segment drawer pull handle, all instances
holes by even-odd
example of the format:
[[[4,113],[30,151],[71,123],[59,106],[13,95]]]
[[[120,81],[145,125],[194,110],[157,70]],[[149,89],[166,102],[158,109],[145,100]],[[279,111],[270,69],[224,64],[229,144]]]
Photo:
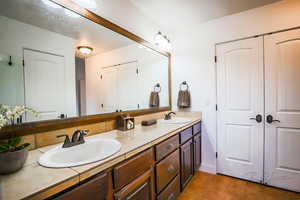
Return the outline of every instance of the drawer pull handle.
[[[174,148],[174,144],[170,143],[171,144],[167,145],[167,149],[170,150]]]
[[[174,193],[172,193],[168,196],[167,200],[172,200],[174,197]]]
[[[167,169],[168,172],[171,173],[175,170],[175,167],[172,165],[170,165]]]

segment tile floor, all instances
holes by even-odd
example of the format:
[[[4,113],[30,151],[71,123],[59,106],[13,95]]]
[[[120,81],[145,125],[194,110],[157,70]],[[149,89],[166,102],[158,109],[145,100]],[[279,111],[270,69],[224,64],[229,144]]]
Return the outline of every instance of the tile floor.
[[[220,175],[214,175],[206,173],[200,172],[195,175],[191,181],[187,186],[184,191],[178,198],[177,200],[300,200],[300,194],[262,185],[229,177]]]

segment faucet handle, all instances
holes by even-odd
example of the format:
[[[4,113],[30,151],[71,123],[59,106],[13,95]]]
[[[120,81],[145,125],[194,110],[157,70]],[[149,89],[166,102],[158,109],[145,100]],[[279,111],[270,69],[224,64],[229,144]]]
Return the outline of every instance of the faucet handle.
[[[65,139],[62,147],[65,148],[70,147],[71,146],[71,142],[69,136],[67,134],[64,134],[56,136],[57,138],[64,137],[65,137]]]
[[[86,142],[84,140],[84,136],[88,134],[87,133],[90,131],[86,129],[87,130],[82,130],[80,131],[80,135],[78,141],[78,142],[82,143]]]
[[[91,130],[85,129],[83,130],[81,130],[81,134],[86,135],[87,135],[87,133]]]

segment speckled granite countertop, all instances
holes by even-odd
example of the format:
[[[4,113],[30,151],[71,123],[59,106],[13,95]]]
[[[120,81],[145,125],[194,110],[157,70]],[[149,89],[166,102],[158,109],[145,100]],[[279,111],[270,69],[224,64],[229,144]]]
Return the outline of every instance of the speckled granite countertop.
[[[196,114],[198,115],[188,116],[191,120],[191,123],[181,124],[170,124],[162,122],[162,120],[158,120],[156,125],[145,127],[137,125],[135,129],[130,131],[124,132],[116,130],[95,135],[86,138],[87,141],[90,138],[109,138],[118,140],[122,145],[121,151],[106,159],[93,163],[76,167],[55,169],[53,168],[47,168],[39,165],[37,161],[43,153],[58,145],[53,145],[37,149],[29,152],[29,156],[22,170],[10,175],[0,176],[0,200],[36,199],[42,199],[50,196],[69,187],[110,167],[156,144],[175,134],[189,126],[201,121],[201,113]]]

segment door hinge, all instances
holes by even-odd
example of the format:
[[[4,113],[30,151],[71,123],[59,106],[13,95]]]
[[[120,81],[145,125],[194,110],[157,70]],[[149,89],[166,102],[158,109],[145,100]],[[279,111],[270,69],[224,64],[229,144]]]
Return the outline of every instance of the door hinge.
[[[140,73],[139,72],[138,67],[136,70],[136,74]]]
[[[140,108],[140,105],[138,103],[137,107]]]
[[[102,103],[101,105],[102,109],[104,106]]]
[[[25,60],[23,58],[22,62],[23,68],[25,65]]]
[[[100,79],[103,79],[102,73],[100,76]]]
[[[215,108],[217,112],[218,110],[218,105],[216,103]]]
[[[217,63],[217,56],[215,56],[214,59],[215,63]]]
[[[216,152],[216,158],[218,158],[218,152]]]

